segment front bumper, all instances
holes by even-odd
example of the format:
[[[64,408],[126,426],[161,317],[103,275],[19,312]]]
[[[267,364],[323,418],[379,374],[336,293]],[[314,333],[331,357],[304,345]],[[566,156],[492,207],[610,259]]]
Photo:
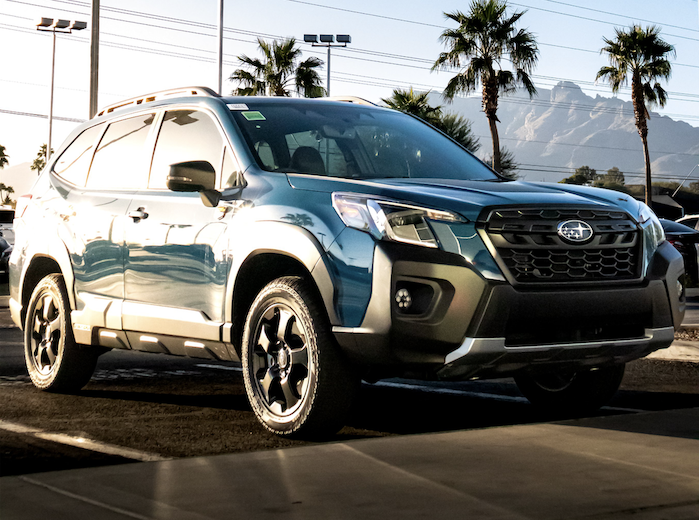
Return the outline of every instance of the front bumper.
[[[333,327],[334,335],[349,357],[360,365],[393,368],[393,372],[425,373],[444,378],[500,377],[524,370],[549,369],[553,366],[567,365],[592,367],[628,362],[670,345],[684,315],[684,295],[678,293],[677,284],[684,274],[682,258],[670,244],[664,243],[658,248],[643,280],[633,284],[543,287],[520,289],[506,283],[484,279],[474,268],[455,255],[440,254],[427,262],[427,253],[420,259],[404,248],[379,244],[374,255],[372,295],[361,327]],[[406,284],[410,287],[427,287],[432,301],[423,313],[407,314],[399,308],[393,296]]]

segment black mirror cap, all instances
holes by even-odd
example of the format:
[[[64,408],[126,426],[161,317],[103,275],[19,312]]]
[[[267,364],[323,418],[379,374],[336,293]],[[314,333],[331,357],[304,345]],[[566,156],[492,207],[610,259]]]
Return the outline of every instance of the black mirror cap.
[[[171,165],[167,181],[167,185],[168,189],[178,192],[200,192],[215,189],[216,172],[214,167],[207,161],[188,161]]]

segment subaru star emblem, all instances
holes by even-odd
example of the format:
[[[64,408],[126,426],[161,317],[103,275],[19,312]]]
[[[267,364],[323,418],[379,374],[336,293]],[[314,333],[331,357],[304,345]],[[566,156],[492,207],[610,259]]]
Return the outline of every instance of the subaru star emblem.
[[[558,224],[557,233],[563,238],[571,242],[576,242],[580,243],[588,241],[593,235],[593,230],[591,226],[584,221],[576,220],[569,220]]]

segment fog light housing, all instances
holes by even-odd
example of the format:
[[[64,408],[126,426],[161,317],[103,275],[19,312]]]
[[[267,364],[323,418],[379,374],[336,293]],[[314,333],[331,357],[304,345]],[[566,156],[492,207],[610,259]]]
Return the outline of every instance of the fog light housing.
[[[395,299],[399,309],[405,310],[407,311],[411,307],[412,303],[412,297],[409,291],[405,288],[400,288],[395,295]]]
[[[684,296],[685,289],[682,280],[678,279],[676,283],[676,286],[678,297],[681,300]]]
[[[416,281],[400,280],[396,283],[394,298],[397,312],[404,315],[419,316],[427,314],[430,310],[433,304],[435,297],[435,289],[430,285]]]

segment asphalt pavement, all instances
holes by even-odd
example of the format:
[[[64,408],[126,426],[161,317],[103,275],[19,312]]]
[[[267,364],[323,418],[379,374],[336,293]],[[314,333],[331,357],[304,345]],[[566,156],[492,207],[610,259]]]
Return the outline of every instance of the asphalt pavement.
[[[537,519],[592,518],[598,520],[634,517],[638,520],[699,518],[699,409],[681,409],[607,416],[545,423],[349,441],[267,451],[117,465],[0,478],[0,519],[80,518],[195,519],[266,518],[326,519],[419,518]],[[666,358],[699,361],[699,342],[676,342],[665,352]],[[699,314],[699,291],[690,295],[689,321]]]

